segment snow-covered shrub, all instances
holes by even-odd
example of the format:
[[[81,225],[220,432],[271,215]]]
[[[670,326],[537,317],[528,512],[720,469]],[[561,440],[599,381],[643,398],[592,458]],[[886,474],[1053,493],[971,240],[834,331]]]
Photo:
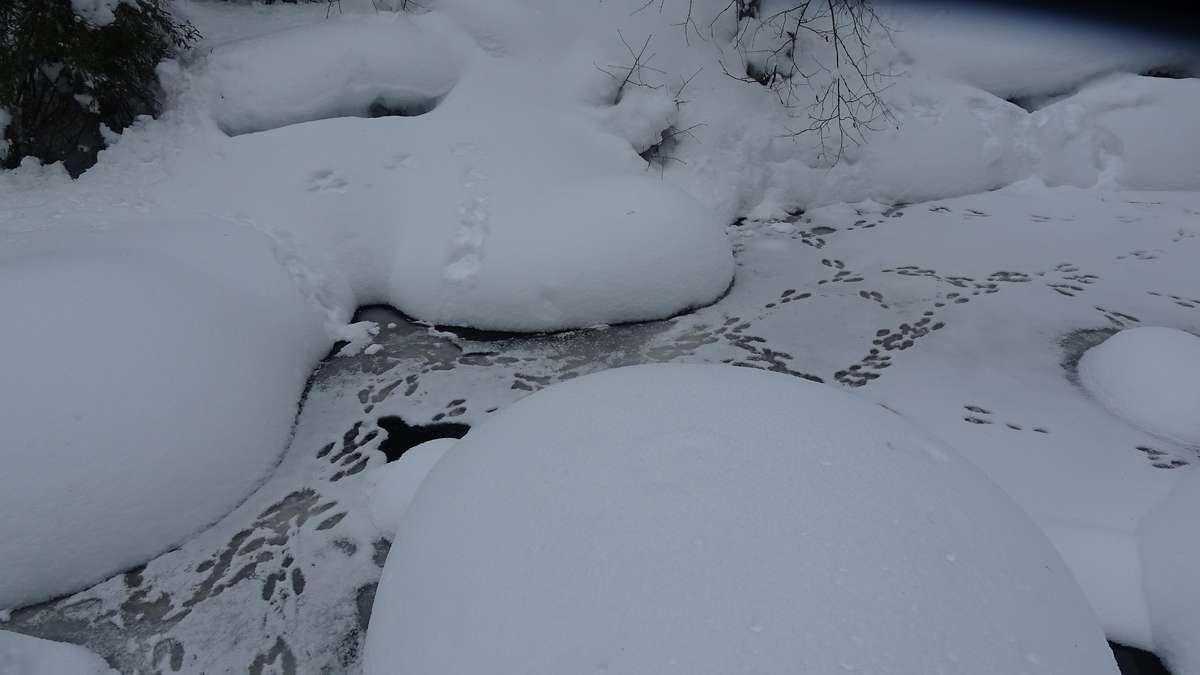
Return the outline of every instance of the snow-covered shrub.
[[[199,35],[189,23],[174,19],[165,0],[0,0],[0,108],[7,109],[10,120],[3,134],[8,147],[0,161],[7,167],[15,167],[23,156],[34,156],[45,162],[62,161],[74,176],[91,166],[104,145],[102,125],[116,131],[127,127],[137,116],[158,111],[160,94],[155,72],[157,64],[177,49],[191,44]]]

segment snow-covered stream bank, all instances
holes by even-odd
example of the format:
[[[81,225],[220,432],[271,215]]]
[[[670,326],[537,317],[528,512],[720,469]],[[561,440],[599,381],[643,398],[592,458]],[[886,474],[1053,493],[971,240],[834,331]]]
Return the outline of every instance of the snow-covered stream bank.
[[[735,286],[720,303],[670,320],[539,336],[478,340],[432,329],[372,310],[381,330],[363,354],[326,360],[310,386],[289,451],[266,485],[220,523],[143,567],[56,602],[15,611],[0,627],[86,645],[123,671],[249,672],[337,672],[357,668],[372,595],[391,536],[374,522],[368,501],[373,473],[384,464],[378,418],[396,415],[413,424],[456,422],[473,425],[492,412],[551,384],[610,367],[655,362],[731,363],[841,384],[904,415],[959,450],[998,482],[1050,535],[1083,586],[1111,640],[1151,647],[1153,611],[1144,600],[1137,534],[1145,518],[1190,467],[1200,462],[1200,451],[1150,435],[1112,415],[1074,383],[1070,366],[1081,351],[1101,338],[1080,339],[1080,330],[1103,336],[1119,328],[1157,324],[1200,333],[1200,296],[1192,262],[1200,252],[1200,196],[1194,194],[1009,189],[972,197],[887,208],[868,203],[816,210],[791,222],[745,222],[731,228],[738,262]]]

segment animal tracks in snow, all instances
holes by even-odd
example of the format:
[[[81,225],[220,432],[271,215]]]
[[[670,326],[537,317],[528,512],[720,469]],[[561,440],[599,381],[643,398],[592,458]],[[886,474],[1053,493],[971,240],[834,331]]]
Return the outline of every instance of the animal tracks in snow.
[[[967,423],[977,425],[992,425],[998,423],[993,417],[994,413],[990,410],[981,406],[970,404],[966,404],[962,406],[965,413],[962,419]],[[1012,421],[1004,421],[999,423],[1006,429],[1017,431],[1029,431],[1041,434],[1047,434],[1051,433],[1044,427],[1023,425]]]
[[[309,174],[305,182],[305,189],[310,192],[321,192],[326,191],[345,192],[345,188],[349,186],[349,181],[337,171],[332,169],[324,168],[313,171]]]

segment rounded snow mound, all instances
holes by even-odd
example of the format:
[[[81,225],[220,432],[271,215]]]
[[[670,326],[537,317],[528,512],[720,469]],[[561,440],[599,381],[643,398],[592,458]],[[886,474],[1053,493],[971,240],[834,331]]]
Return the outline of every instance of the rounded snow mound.
[[[1200,338],[1181,330],[1164,327],[1139,327],[1122,331],[1085,353],[1078,364],[1079,379],[1084,388],[1111,412],[1147,432],[1182,444],[1200,446],[1200,387],[1192,375],[1200,373]]]
[[[368,476],[368,505],[370,517],[377,527],[389,537],[393,536],[403,515],[409,506],[421,483],[432,468],[458,440],[453,438],[438,438],[415,446],[407,450],[399,459],[371,472]]]
[[[1087,601],[1047,540],[1009,498],[979,472],[900,417],[834,388],[743,368],[669,365],[615,369],[551,387],[517,403],[471,430],[431,471],[401,522],[376,598],[366,650],[365,673],[688,673],[962,672],[977,675],[1117,673],[1110,653]]]
[[[212,113],[219,126],[231,135],[262,131],[307,121],[344,116],[368,117],[373,106],[413,116],[431,109],[453,87],[459,77],[464,56],[450,35],[438,21],[419,21],[402,14],[382,13],[364,16],[335,16],[319,24],[283,30],[275,34],[221,46],[208,57],[207,73],[212,85]]]
[[[1172,672],[1182,675],[1200,675],[1200,614],[1197,610],[1197,600],[1200,595],[1200,520],[1196,517],[1200,510],[1200,471],[1190,468],[1167,497],[1144,521],[1138,537],[1143,566],[1146,603],[1149,611],[1155,651],[1166,660]]]
[[[653,178],[636,175],[599,177],[587,183],[556,186],[552,194],[536,198],[520,211],[474,204],[465,206],[462,221],[451,230],[424,229],[425,246],[416,244],[416,232],[401,247],[392,281],[392,299],[408,313],[431,323],[510,331],[548,331],[663,318],[713,302],[727,290],[733,276],[733,259],[723,226],[693,198]],[[439,250],[447,251],[444,260],[429,254]]]
[[[7,631],[0,631],[0,675],[118,675],[99,656],[77,645],[47,640]]]
[[[14,260],[0,254],[0,299],[6,330],[0,332],[0,567],[0,608],[19,606],[79,589],[128,567],[141,564],[229,512],[264,479],[288,443],[297,402],[311,368],[329,346],[323,315],[299,292],[260,234],[204,220],[181,231],[160,225],[97,233],[70,233],[57,242],[44,238],[27,250],[8,241]]]

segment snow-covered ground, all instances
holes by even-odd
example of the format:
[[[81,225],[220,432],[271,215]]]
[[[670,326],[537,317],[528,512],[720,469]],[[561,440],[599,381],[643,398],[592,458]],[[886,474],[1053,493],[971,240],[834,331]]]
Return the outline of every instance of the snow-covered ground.
[[[696,26],[686,39],[671,1],[634,13],[641,2],[570,6],[555,2],[444,0],[415,15],[395,15],[349,0],[327,20],[325,4],[269,7],[190,0],[179,6],[208,35],[204,45],[160,69],[170,99],[164,115],[127,129],[78,181],[32,162],[0,175],[0,309],[19,328],[0,337],[4,472],[0,473],[1,605],[21,605],[66,592],[80,592],[0,616],[6,629],[86,645],[121,671],[357,671],[375,587],[400,512],[444,442],[382,470],[380,415],[473,424],[542,387],[608,367],[655,362],[722,363],[764,369],[848,388],[905,416],[974,463],[1040,525],[1074,574],[1110,639],[1162,651],[1177,675],[1199,674],[1195,593],[1194,467],[1200,459],[1187,409],[1141,411],[1130,386],[1158,395],[1152,371],[1192,401],[1188,349],[1102,342],[1120,330],[1147,326],[1200,335],[1200,126],[1200,80],[1141,77],[1136,71],[1200,63],[1193,48],[1132,39],[1098,49],[1105,35],[1042,26],[1012,50],[979,50],[1005,26],[947,12],[883,6],[896,29],[874,58],[899,73],[885,93],[901,128],[881,130],[831,168],[810,137],[784,137],[789,118],[771,92],[721,72],[741,64],[729,41],[737,28],[721,2],[694,2]],[[632,60],[617,33],[635,49],[653,34],[645,84],[618,94],[613,73]],[[413,316],[350,324],[356,306],[386,302]],[[432,329],[430,323],[495,330],[574,331],[525,337]],[[295,416],[307,375],[337,339],[349,345],[319,367]],[[669,158],[649,165],[636,154],[666,138]]]

